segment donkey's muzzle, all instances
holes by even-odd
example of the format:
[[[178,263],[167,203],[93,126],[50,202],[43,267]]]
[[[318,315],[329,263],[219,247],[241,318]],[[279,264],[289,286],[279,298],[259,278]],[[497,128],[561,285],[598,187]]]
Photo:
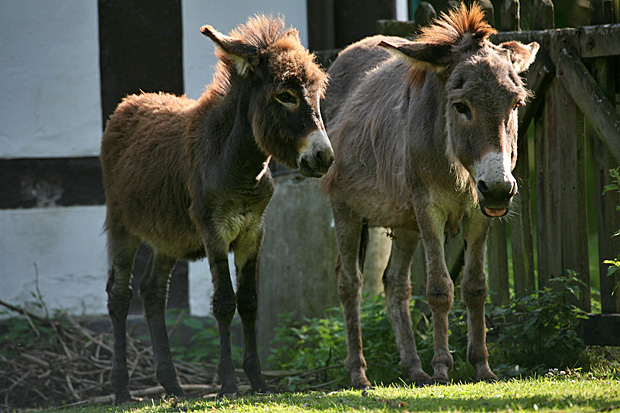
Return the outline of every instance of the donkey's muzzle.
[[[334,159],[334,153],[326,133],[322,130],[316,130],[308,135],[307,140],[300,154],[299,163],[300,172],[307,177],[320,177],[326,174]]]
[[[490,217],[500,217],[506,215],[509,209],[513,197],[517,191],[517,186],[516,181],[512,180],[490,182],[490,183],[483,180],[479,180],[476,185],[480,207],[483,214]]]

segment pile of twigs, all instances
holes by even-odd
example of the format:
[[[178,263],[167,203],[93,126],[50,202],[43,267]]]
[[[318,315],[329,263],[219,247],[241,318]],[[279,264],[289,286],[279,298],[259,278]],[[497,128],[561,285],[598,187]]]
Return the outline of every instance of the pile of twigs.
[[[18,340],[7,337],[3,341],[0,354],[0,408],[49,407],[63,404],[110,403],[114,401],[110,379],[113,346],[112,337],[107,333],[96,334],[65,315],[58,319],[40,317],[1,301],[0,304],[24,316],[30,326],[30,331]],[[164,391],[155,381],[152,348],[130,335],[128,339],[128,364],[132,394],[137,397],[159,397]],[[216,367],[211,365],[176,362],[180,383],[210,383],[198,385],[182,385],[191,395],[216,393],[217,378]],[[246,388],[246,384],[240,381],[240,389]]]
[[[0,345],[0,410],[7,409],[77,405],[104,403],[109,404],[114,402],[113,391],[110,379],[112,367],[113,338],[109,333],[96,333],[81,325],[66,314],[56,318],[40,317],[0,300],[0,304],[22,315],[30,326],[29,331],[18,339],[5,336]],[[135,398],[159,398],[165,393],[155,380],[152,348],[129,333],[127,340],[127,359],[130,378],[130,391]],[[217,366],[212,364],[175,361],[180,383],[190,397],[215,397],[218,387]],[[323,388],[331,383],[316,382],[328,367],[306,372],[264,371],[264,376],[273,388],[278,388],[278,384],[291,377],[313,384],[307,388]],[[249,390],[249,384],[242,370],[237,369],[238,386],[241,392]]]

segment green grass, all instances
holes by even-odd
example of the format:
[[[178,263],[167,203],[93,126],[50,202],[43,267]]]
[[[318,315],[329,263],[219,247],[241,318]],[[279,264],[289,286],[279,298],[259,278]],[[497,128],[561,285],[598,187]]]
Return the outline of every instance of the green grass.
[[[380,386],[368,391],[347,390],[328,392],[286,393],[273,395],[245,396],[232,399],[193,399],[176,402],[151,402],[121,407],[107,406],[82,407],[56,411],[94,413],[115,411],[128,412],[324,412],[434,412],[439,411],[462,412],[481,412],[485,411],[502,412],[527,411],[546,412],[587,412],[620,411],[620,380],[611,378],[597,378],[583,374],[571,375],[559,375],[494,383],[453,384],[448,386],[433,386],[422,388],[414,388],[405,385],[384,387]]]

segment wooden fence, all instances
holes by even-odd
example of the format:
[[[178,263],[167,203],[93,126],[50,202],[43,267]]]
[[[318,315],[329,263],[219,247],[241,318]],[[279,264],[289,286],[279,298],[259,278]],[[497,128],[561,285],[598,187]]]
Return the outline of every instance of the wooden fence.
[[[620,213],[616,209],[620,199],[616,191],[602,195],[604,187],[612,182],[608,170],[620,166],[620,117],[618,113],[618,93],[620,89],[620,24],[614,24],[613,0],[590,0],[590,26],[554,30],[554,7],[551,0],[529,0],[526,8],[529,15],[524,16],[518,0],[501,0],[501,10],[494,10],[490,0],[480,2],[492,22],[494,13],[500,12],[500,33],[491,39],[495,42],[518,40],[526,43],[537,41],[541,46],[536,61],[526,74],[527,85],[534,93],[534,99],[520,109],[518,162],[514,173],[519,183],[519,197],[514,208],[518,212],[507,220],[495,220],[488,243],[489,286],[492,302],[499,304],[554,284],[551,280],[573,274],[581,280],[582,287],[576,304],[591,315],[580,327],[587,344],[620,345],[620,288],[616,288],[620,279],[616,274],[609,276],[604,260],[616,258],[620,252],[620,237],[612,237],[620,227]],[[415,23],[378,22],[379,31],[386,34],[399,34],[410,29]],[[593,309],[591,293],[591,267],[599,273],[601,307]],[[433,7],[422,7],[419,21],[428,21]],[[454,271],[460,270],[458,251],[449,264]],[[531,31],[519,31],[521,18],[528,20]]]

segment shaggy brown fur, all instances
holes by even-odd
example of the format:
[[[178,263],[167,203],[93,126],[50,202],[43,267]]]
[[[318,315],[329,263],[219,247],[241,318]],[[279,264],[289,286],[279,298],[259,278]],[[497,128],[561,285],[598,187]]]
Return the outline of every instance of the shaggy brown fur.
[[[510,42],[495,46],[487,40],[493,29],[482,20],[482,10],[476,5],[469,9],[462,5],[460,9],[445,15],[413,42],[395,37],[377,36],[365,39],[346,48],[329,69],[331,80],[323,106],[327,127],[336,155],[335,162],[321,184],[329,196],[334,216],[341,265],[337,268],[338,288],[346,324],[348,353],[346,364],[354,387],[369,387],[363,353],[360,322],[360,302],[363,279],[357,254],[363,250],[361,222],[393,229],[392,251],[383,278],[388,313],[394,329],[403,371],[416,384],[447,382],[452,360],[448,347],[448,313],[453,301],[454,286],[445,263],[444,248],[446,234],[462,230],[467,245],[461,292],[468,311],[468,356],[480,381],[497,379],[488,364],[484,310],[487,291],[484,257],[485,242],[491,218],[507,214],[517,187],[511,172],[517,160],[517,108],[529,95],[518,76],[534,61],[539,45]],[[423,242],[426,259],[427,297],[433,313],[434,340],[433,377],[424,372],[416,350],[409,310],[410,291],[409,268],[419,238]]]
[[[109,313],[112,320],[115,340],[112,377],[118,404],[132,400],[128,387],[125,334],[127,312],[131,296],[130,279],[134,256],[139,243],[143,240],[154,249],[140,286],[155,356],[157,379],[169,394],[183,395],[170,354],[164,316],[169,274],[178,259],[208,258],[214,286],[213,309],[220,334],[220,361],[218,369],[222,385],[221,394],[237,393],[230,344],[230,324],[236,308],[241,316],[243,333],[244,368],[254,391],[265,392],[269,390],[262,376],[256,346],[256,273],[258,254],[264,231],[264,212],[273,192],[273,181],[267,165],[271,156],[292,168],[299,167],[303,175],[317,177],[326,173],[333,159],[333,152],[320,117],[319,104],[327,78],[300,43],[296,29],[287,29],[281,19],[256,16],[227,36],[206,25],[200,30],[215,42],[220,61],[212,83],[198,101],[162,93],[147,93],[125,97],[108,121],[102,140],[101,157],[107,201],[106,227],[110,265],[107,288]],[[228,267],[228,252],[234,252],[238,286],[234,292]]]

